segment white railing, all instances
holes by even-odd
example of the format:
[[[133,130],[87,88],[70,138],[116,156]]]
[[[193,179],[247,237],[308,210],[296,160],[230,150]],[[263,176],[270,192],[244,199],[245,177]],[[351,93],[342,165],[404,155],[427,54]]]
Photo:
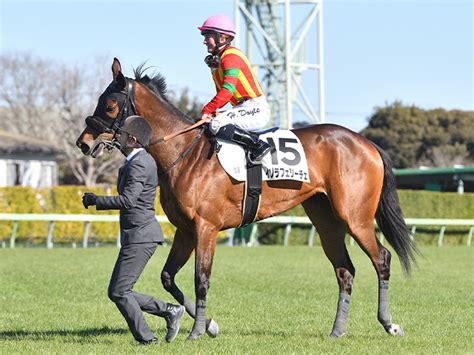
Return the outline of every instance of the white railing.
[[[469,227],[467,242],[466,241],[467,246],[471,246],[472,239],[474,232],[474,219],[440,219],[418,218],[406,218],[405,222],[407,226],[411,226],[411,233],[412,239],[415,235],[417,226],[432,226],[441,227],[438,236],[437,246],[442,246],[443,244],[445,232],[447,226],[465,226]],[[258,225],[261,223],[271,223],[284,224],[286,225],[284,235],[284,245],[287,246],[288,244],[291,231],[293,225],[304,225],[311,226],[309,234],[308,243],[309,246],[313,246],[314,239],[316,231],[308,217],[298,216],[279,216],[266,219],[252,225],[252,229],[250,235],[250,240],[248,245],[258,245],[257,232],[258,234]],[[384,241],[384,237],[382,233],[377,233],[380,241],[383,245]],[[350,245],[354,245],[354,239],[350,237]],[[228,243],[233,245],[232,235]]]
[[[79,214],[29,214],[7,213],[0,213],[0,221],[8,221],[13,222],[10,238],[10,247],[14,249],[17,233],[18,223],[25,221],[43,221],[49,223],[48,234],[46,240],[46,248],[53,248],[54,226],[56,222],[84,222],[84,232],[82,242],[82,247],[87,248],[88,244],[90,225],[93,222],[119,222],[119,215],[101,215]],[[308,245],[313,246],[314,239],[316,232],[314,227],[308,217],[296,216],[276,216],[258,222],[253,224],[248,245],[258,245],[257,233],[259,224],[267,223],[286,225],[284,236],[284,246],[288,245],[290,235],[293,225],[302,225],[311,226],[309,234]],[[440,227],[440,231],[438,235],[438,246],[443,246],[445,231],[447,226],[465,226],[469,227],[467,242],[467,246],[471,246],[472,238],[474,231],[474,219],[430,219],[408,218],[404,220],[408,226],[411,226],[412,235],[415,235],[417,226],[435,226]],[[166,216],[156,216],[157,221],[161,223],[169,222]],[[229,245],[233,245],[233,234],[232,230],[229,234]],[[383,245],[384,240],[383,235],[379,232],[379,239]],[[118,230],[117,241],[117,245],[120,246],[120,235]],[[2,248],[6,247],[5,241],[2,241]],[[354,245],[354,241],[351,237],[350,244]]]
[[[53,248],[53,238],[55,222],[84,222],[84,232],[82,242],[82,247],[87,248],[89,243],[89,236],[90,226],[92,222],[119,222],[119,215],[104,215],[76,214],[29,214],[7,213],[0,213],[0,221],[13,221],[12,230],[10,238],[10,247],[14,249],[16,240],[18,225],[19,222],[28,221],[40,221],[49,222],[48,232],[46,240],[46,248]],[[169,222],[165,216],[155,216],[158,222]],[[117,232],[117,246],[120,246],[120,231]],[[2,241],[2,248],[6,247],[5,241]],[[72,247],[76,247],[75,242]]]

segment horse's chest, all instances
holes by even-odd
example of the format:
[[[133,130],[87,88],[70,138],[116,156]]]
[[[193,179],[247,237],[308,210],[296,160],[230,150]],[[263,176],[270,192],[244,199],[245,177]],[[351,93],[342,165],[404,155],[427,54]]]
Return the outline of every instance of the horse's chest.
[[[162,207],[164,211],[171,223],[178,227],[183,227],[188,224],[192,217],[192,210],[188,207],[190,207],[182,197],[182,196],[169,192],[171,191],[161,190],[160,196],[160,200]]]

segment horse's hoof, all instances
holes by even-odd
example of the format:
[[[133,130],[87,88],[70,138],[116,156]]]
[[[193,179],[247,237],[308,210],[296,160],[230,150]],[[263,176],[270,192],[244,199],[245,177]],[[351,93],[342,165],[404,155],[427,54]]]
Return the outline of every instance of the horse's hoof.
[[[194,333],[196,332],[191,332],[187,338],[186,341],[193,341],[199,339],[204,334]]]
[[[330,335],[329,334],[330,338],[336,339],[334,338],[340,338],[346,335],[346,332],[342,332],[332,331]]]
[[[405,334],[401,326],[396,324],[391,324],[386,330],[390,335],[395,336],[404,336]]]
[[[217,322],[212,319],[211,319],[208,324],[207,327],[206,332],[209,336],[213,338],[217,337],[217,336],[219,332],[219,327],[217,323]]]

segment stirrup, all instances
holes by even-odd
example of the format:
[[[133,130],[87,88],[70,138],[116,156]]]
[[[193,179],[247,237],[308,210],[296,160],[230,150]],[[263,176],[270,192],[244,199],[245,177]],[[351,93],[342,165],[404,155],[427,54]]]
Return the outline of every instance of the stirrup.
[[[249,149],[247,152],[246,150],[246,156],[249,163],[253,165],[261,165],[262,163],[263,156],[259,159],[252,158],[252,153]]]
[[[262,161],[265,156],[266,155],[270,152],[271,148],[271,146],[267,143],[263,141],[261,141],[261,146],[254,151],[250,150],[247,151],[247,157],[250,162],[255,165],[260,164],[262,164]],[[254,155],[258,149],[260,149],[263,148],[263,151],[259,153],[256,157]]]

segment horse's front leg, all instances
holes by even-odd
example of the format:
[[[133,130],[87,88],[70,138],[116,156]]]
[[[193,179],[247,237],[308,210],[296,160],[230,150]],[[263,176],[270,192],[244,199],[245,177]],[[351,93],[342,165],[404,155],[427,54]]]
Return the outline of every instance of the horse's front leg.
[[[214,226],[205,223],[197,227],[196,234],[195,265],[195,282],[196,304],[196,313],[193,328],[187,339],[188,340],[195,340],[202,336],[206,331],[206,298],[210,285],[210,281],[213,258],[216,244],[216,238],[218,231]]]
[[[171,249],[161,274],[161,278],[163,286],[180,304],[185,306],[187,313],[193,318],[195,318],[196,312],[196,304],[188,298],[179,288],[175,282],[175,276],[186,263],[189,259],[195,247],[195,239],[193,233],[184,231],[181,229],[177,229],[173,241]],[[216,337],[219,330],[218,325],[213,319],[206,319],[206,327],[208,335],[212,337]]]

